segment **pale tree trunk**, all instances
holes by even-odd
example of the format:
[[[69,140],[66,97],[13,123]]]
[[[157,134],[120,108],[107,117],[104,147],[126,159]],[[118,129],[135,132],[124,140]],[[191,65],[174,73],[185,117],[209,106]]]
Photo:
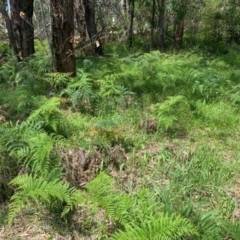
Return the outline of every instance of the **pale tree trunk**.
[[[76,70],[75,57],[73,48],[74,32],[74,17],[73,4],[73,0],[51,0],[51,5],[52,27],[52,49],[53,53],[52,54],[54,61],[54,67],[56,71],[66,73],[71,73],[71,77],[76,75]]]
[[[74,5],[76,20],[77,25],[81,40],[80,38],[81,43],[86,41],[87,34],[86,33],[86,23],[85,18],[84,7],[82,1],[84,0],[74,0]]]
[[[158,47],[160,50],[164,50],[164,45],[165,37],[164,39],[165,33],[164,27],[165,13],[165,0],[158,0],[159,8],[159,24],[158,31],[159,29],[158,34]]]
[[[121,0],[121,7],[123,14],[125,14],[127,10],[127,1],[125,0]]]
[[[87,29],[88,34],[92,44],[94,48],[94,51],[96,55],[104,55],[103,51],[102,42],[101,44],[99,33],[98,34],[95,18],[95,0],[83,0],[83,4],[85,12],[85,18]]]
[[[130,20],[129,34],[128,38],[129,42],[129,47],[133,47],[133,24],[134,20],[135,6],[135,0],[129,0],[129,4]]]
[[[49,35],[47,31],[47,27],[46,20],[44,15],[43,6],[42,0],[38,0],[40,8],[41,15],[43,28],[44,30],[45,37],[48,43],[49,51],[51,51],[51,45]]]
[[[176,24],[174,36],[174,47],[176,48],[180,48],[182,45],[183,36],[184,32],[184,23],[185,17],[187,10],[187,0],[181,0],[181,5],[179,10],[177,14]]]

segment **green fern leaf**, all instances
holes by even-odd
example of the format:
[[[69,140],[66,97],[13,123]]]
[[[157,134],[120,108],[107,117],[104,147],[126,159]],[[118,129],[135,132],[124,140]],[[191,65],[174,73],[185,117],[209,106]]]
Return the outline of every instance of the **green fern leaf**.
[[[24,206],[27,203],[31,203],[32,201],[37,202],[43,203],[47,205],[51,205],[52,200],[55,199],[61,203],[66,203],[66,206],[62,213],[62,217],[66,214],[80,203],[84,202],[84,198],[82,196],[79,191],[74,188],[70,188],[68,183],[64,183],[58,179],[55,179],[51,181],[46,181],[45,178],[28,175],[20,175],[14,179],[10,182],[16,189],[15,194],[11,197],[11,201],[9,206],[8,223],[11,224],[16,216]]]
[[[151,217],[147,219],[143,219],[142,223],[138,225],[132,223],[125,226],[125,230],[120,230],[110,239],[119,240],[136,239],[141,240],[141,239],[145,240],[149,239],[154,240],[163,240],[161,239],[167,240],[180,239],[181,237],[193,235],[198,235],[198,233],[193,225],[185,219],[180,216],[172,215],[170,216],[165,214],[156,215]]]
[[[225,221],[221,223],[221,227],[230,235],[232,239],[237,240],[239,240],[240,234],[240,226],[239,222],[229,222]]]

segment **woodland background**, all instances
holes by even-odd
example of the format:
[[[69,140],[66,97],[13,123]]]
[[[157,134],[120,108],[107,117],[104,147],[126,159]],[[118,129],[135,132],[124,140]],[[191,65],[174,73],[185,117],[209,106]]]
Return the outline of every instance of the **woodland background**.
[[[239,240],[240,232],[240,163],[240,153],[239,149],[240,131],[239,105],[240,101],[240,37],[240,0],[131,0],[127,1],[83,0],[45,0],[0,1],[1,20],[0,25],[0,233],[0,239],[125,239],[150,240],[159,239],[232,239]]]

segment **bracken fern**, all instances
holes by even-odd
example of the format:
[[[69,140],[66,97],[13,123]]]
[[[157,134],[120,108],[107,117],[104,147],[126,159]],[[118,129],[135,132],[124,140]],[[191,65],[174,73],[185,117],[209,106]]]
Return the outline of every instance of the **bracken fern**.
[[[86,187],[90,194],[90,198],[102,208],[104,209],[106,213],[111,219],[119,222],[123,225],[124,229],[116,232],[111,239],[121,240],[137,239],[135,240],[144,239],[176,239],[185,236],[194,235],[198,235],[197,231],[189,221],[177,215],[169,215],[160,213],[161,210],[154,197],[148,190],[144,189],[135,195],[121,193],[114,189],[113,181],[110,177],[103,173],[101,173],[98,177],[86,185]]]
[[[84,199],[78,190],[74,188],[70,188],[68,183],[65,183],[57,178],[48,182],[44,177],[38,177],[35,175],[20,175],[11,181],[10,184],[16,187],[15,194],[11,197],[11,201],[9,206],[8,223],[11,224],[16,216],[24,206],[27,203],[34,202],[38,203],[39,202],[44,204],[51,208],[52,203],[55,200],[62,204],[65,204],[65,207],[63,208],[61,216],[63,217],[65,215],[76,206],[84,201]]]
[[[139,225],[135,224],[134,225],[130,223],[125,226],[125,230],[121,230],[113,235],[111,239],[116,240],[127,240],[131,239],[138,240],[144,240],[148,239],[155,240],[169,240],[180,239],[183,237],[198,235],[198,233],[195,228],[188,220],[183,218],[180,216],[164,214],[157,214],[154,216],[149,216],[151,217],[145,216],[144,223],[140,223]]]

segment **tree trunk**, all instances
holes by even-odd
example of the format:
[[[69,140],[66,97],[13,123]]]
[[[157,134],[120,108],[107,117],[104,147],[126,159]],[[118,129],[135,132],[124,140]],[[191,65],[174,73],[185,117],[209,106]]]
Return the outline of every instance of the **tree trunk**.
[[[76,20],[77,25],[81,40],[81,42],[85,42],[86,40],[87,35],[86,32],[86,25],[85,18],[84,7],[82,1],[83,0],[74,0],[74,4]]]
[[[17,44],[16,46],[15,40],[13,35],[13,31],[12,27],[11,20],[5,8],[5,6],[1,6],[0,9],[0,11],[2,15],[5,20],[8,36],[11,48],[13,49],[15,55],[16,54],[17,56]]]
[[[135,6],[135,0],[130,0],[132,1],[128,0],[131,2],[129,2],[130,6],[129,5],[130,13],[130,20],[129,35],[128,39],[129,41],[129,47],[133,47],[133,22],[134,18]]]
[[[179,10],[177,14],[176,23],[176,27],[174,35],[174,47],[176,48],[180,48],[182,46],[182,42],[184,30],[184,21],[187,10],[187,0],[181,0],[181,4]]]
[[[151,32],[150,47],[150,51],[153,49],[154,45],[154,30],[155,20],[156,4],[156,0],[152,0],[152,9],[151,24]]]
[[[85,18],[87,29],[88,34],[92,44],[94,46],[94,50],[95,54],[99,55],[103,55],[104,54],[103,52],[102,43],[101,43],[95,20],[95,0],[83,0],[83,3],[85,11]]]
[[[45,37],[48,43],[49,51],[51,51],[51,45],[49,35],[47,31],[47,27],[46,20],[44,15],[43,6],[42,0],[38,0],[39,2],[40,9],[42,21],[43,28],[44,30]]]
[[[121,4],[122,8],[121,8],[124,15],[126,13],[127,9],[127,1],[125,0],[121,0]]]
[[[165,36],[164,28],[165,12],[165,0],[158,0],[159,8],[159,28],[157,29],[159,29],[158,33],[159,31],[158,38],[158,48],[161,50],[165,49],[164,48],[164,40],[165,42],[164,34]]]
[[[11,14],[10,23],[7,19],[7,23],[11,45],[19,61],[21,61],[27,57],[34,53],[34,28],[32,23],[33,9],[33,4],[34,0],[12,0],[11,3]]]
[[[52,51],[53,51],[52,55],[54,59],[54,67],[56,71],[61,72],[67,73],[71,73],[71,77],[76,75],[76,70],[75,57],[73,48],[74,32],[74,23],[73,18],[74,20],[73,1],[71,0],[51,0],[51,5],[52,27]]]

